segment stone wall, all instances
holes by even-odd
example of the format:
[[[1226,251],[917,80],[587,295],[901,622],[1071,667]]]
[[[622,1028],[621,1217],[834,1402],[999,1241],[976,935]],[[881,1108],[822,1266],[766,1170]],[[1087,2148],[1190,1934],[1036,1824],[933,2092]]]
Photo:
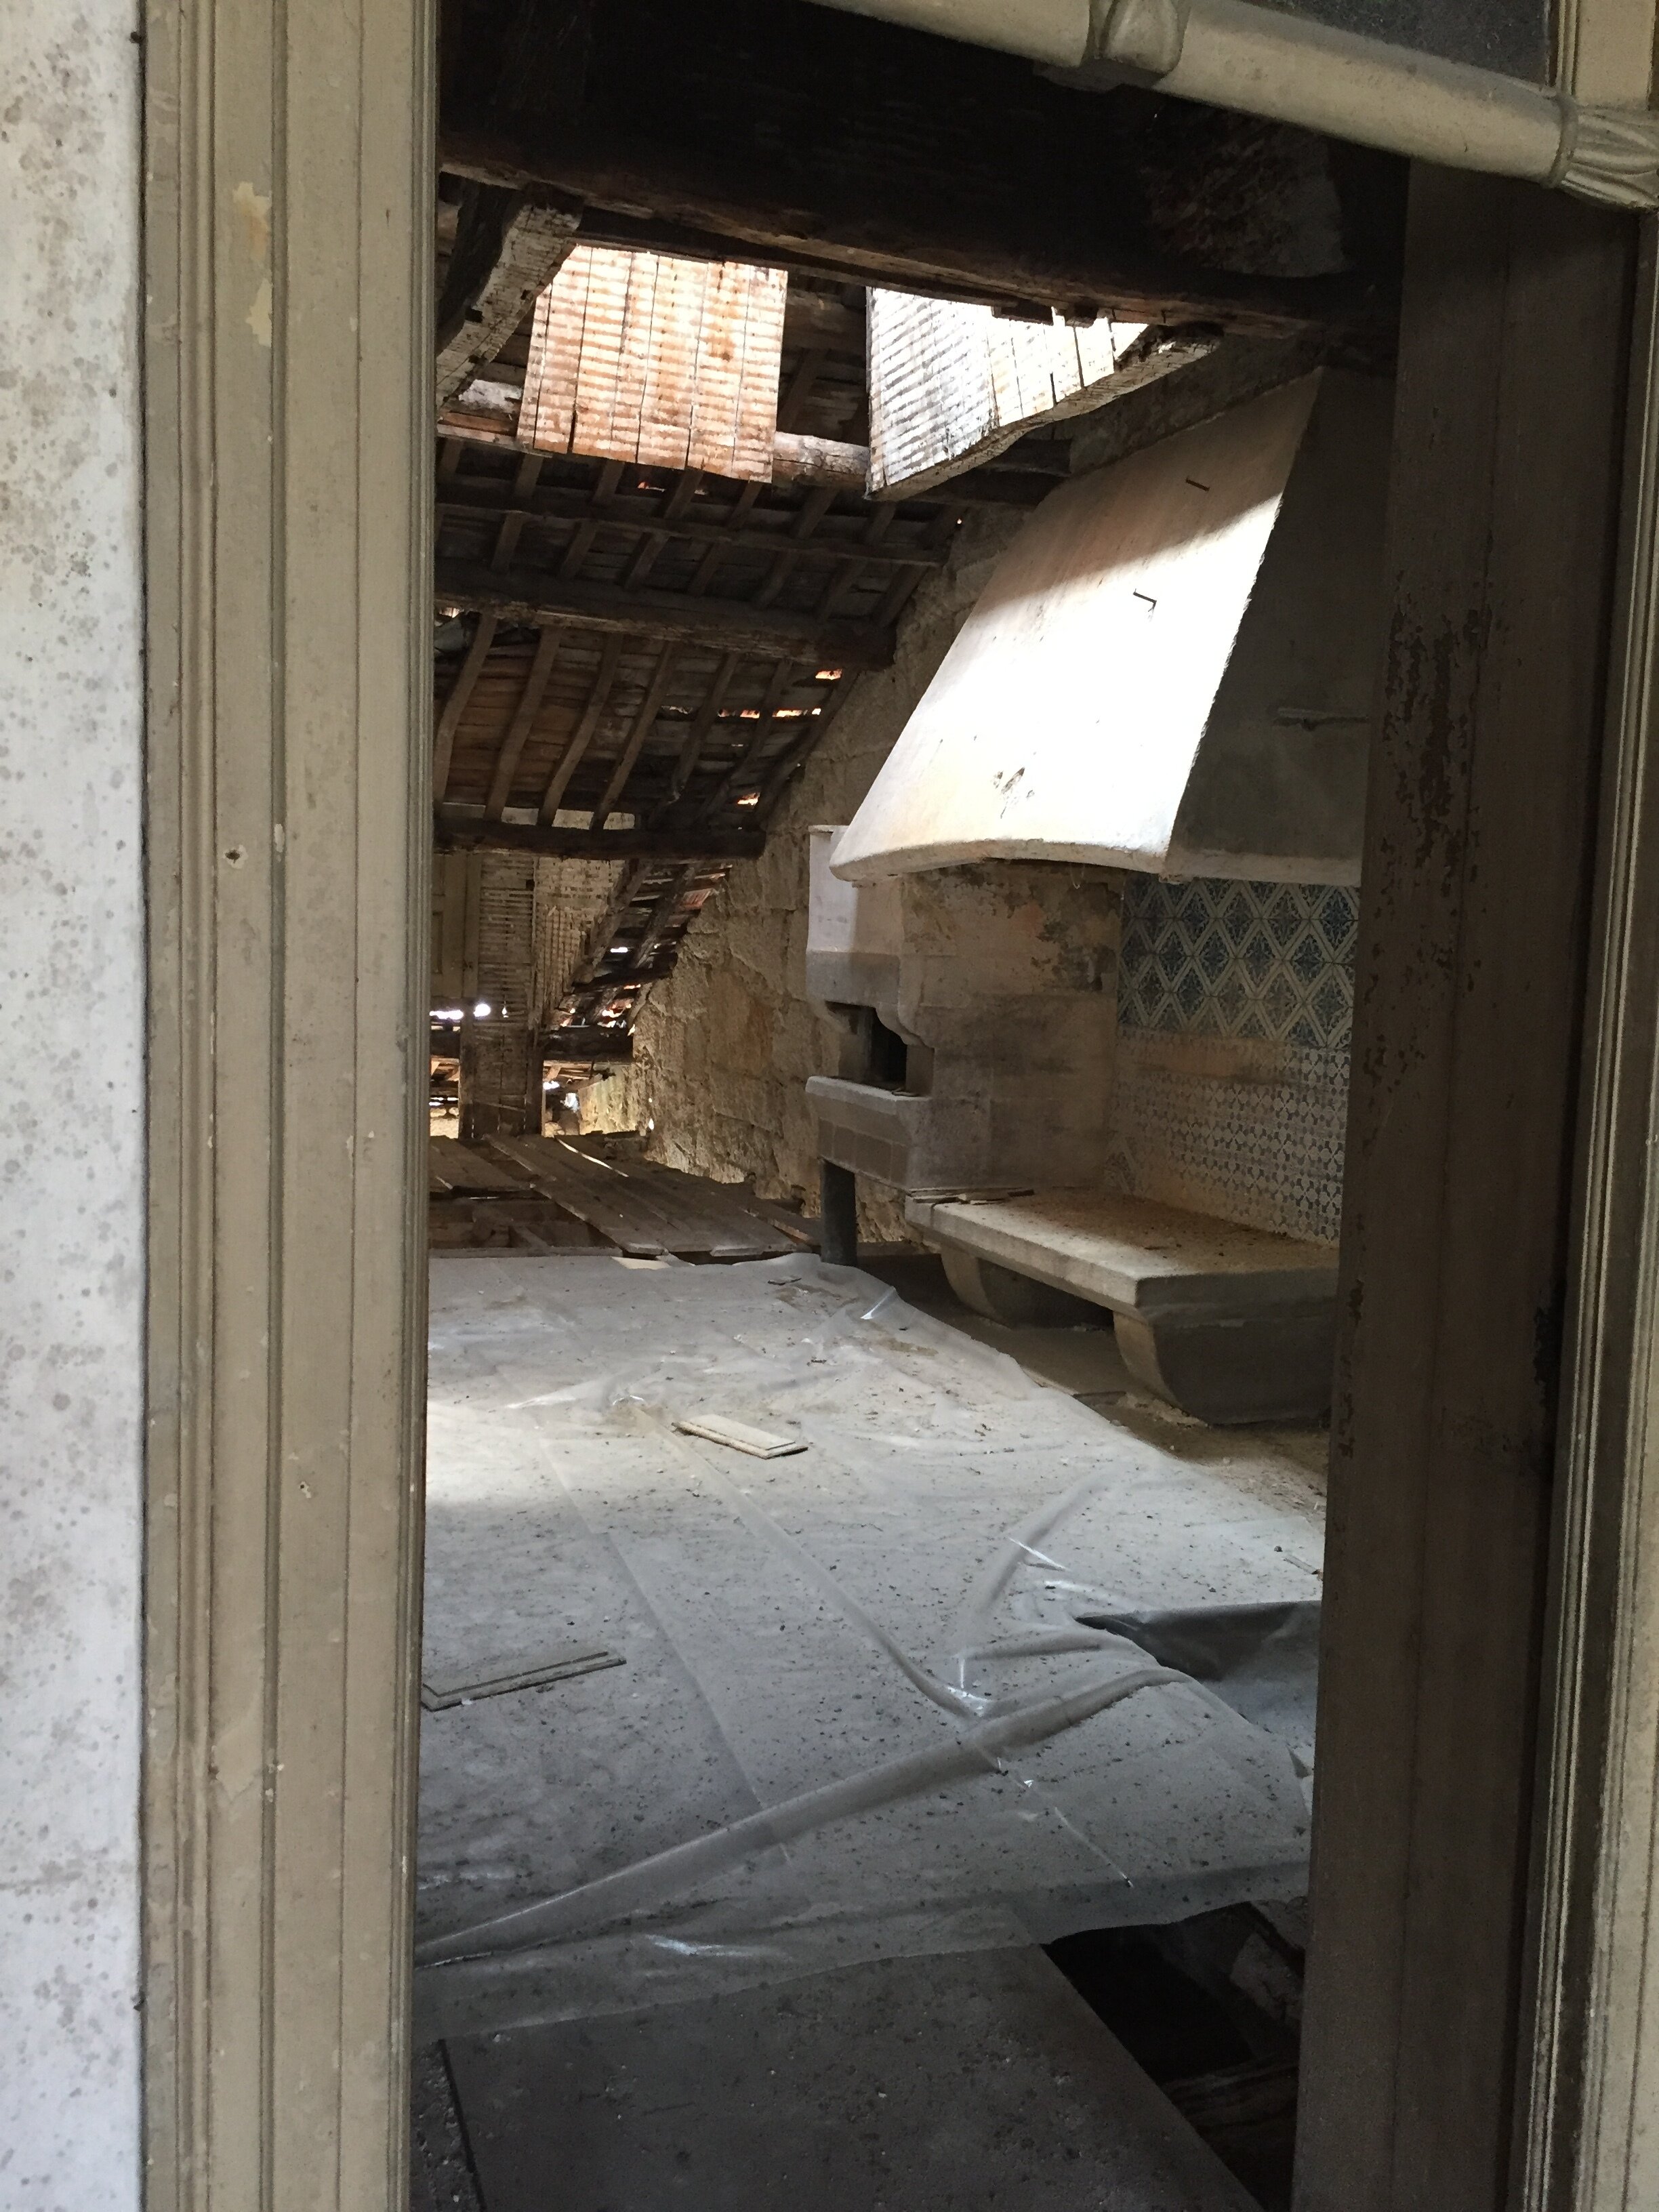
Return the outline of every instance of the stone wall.
[[[1018,510],[976,510],[963,525],[949,566],[923,586],[902,623],[895,667],[865,677],[778,811],[763,859],[739,864],[692,927],[673,975],[653,992],[638,1024],[636,1097],[654,1155],[674,1166],[726,1181],[752,1179],[762,1194],[817,1209],[817,1153],[805,1088],[808,1076],[834,1071],[837,1042],[807,994],[805,978],[811,826],[849,821],[988,578],[992,564],[1024,519]],[[862,1191],[863,1234],[881,1239],[906,1237],[899,1204],[872,1185]]]

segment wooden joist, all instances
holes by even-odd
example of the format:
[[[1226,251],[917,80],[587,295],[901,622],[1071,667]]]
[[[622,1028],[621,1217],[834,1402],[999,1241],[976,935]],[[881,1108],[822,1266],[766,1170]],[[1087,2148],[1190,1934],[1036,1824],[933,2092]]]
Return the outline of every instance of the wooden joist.
[[[481,615],[469,649],[439,715],[434,733],[433,783],[434,803],[441,803],[447,788],[454,739],[462,716],[490,652],[498,621],[497,613],[485,607]]]
[[[593,685],[580,719],[558,760],[544,791],[539,811],[540,823],[544,826],[552,825],[571,778],[585,754],[613,688],[620,665],[624,639],[615,633],[607,638]]]
[[[570,1023],[544,1034],[539,1049],[544,1061],[574,1066],[592,1065],[596,1063],[629,1063],[633,1059],[633,1037],[626,1028],[595,1024]]]
[[[663,647],[646,695],[636,714],[628,739],[613,768],[603,793],[591,817],[590,827],[603,832],[642,750],[647,736],[653,727],[674,668],[675,649],[672,644]]]
[[[565,633],[558,627],[550,627],[541,634],[519,705],[498,753],[485,809],[486,820],[499,822],[509,798],[518,763],[544,696]]]
[[[659,818],[683,794],[695,770],[709,733],[720,712],[743,656],[729,652],[722,658],[685,738],[673,770],[669,791],[654,819]]]
[[[830,621],[706,597],[611,585],[520,569],[501,574],[481,565],[441,558],[436,564],[435,594],[440,602],[510,622],[538,625],[549,620],[674,643],[706,645],[775,659],[784,658],[857,669],[881,669],[891,665],[896,642],[890,626]]]
[[[693,823],[682,828],[596,829],[520,823],[440,812],[434,818],[434,848],[441,852],[497,851],[536,854],[566,859],[690,860],[753,859],[763,850],[763,834],[757,828],[701,827]]]

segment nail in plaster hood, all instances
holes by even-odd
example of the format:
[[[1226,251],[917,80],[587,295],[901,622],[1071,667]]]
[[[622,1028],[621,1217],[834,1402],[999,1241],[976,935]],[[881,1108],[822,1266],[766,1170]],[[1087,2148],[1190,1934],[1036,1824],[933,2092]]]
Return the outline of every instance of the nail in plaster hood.
[[[1368,745],[1383,641],[1382,542],[1392,392],[1386,381],[1327,368],[1055,491],[1009,549],[835,852],[834,873],[853,883],[988,859],[1048,859],[1172,875],[1354,884],[1358,877]]]

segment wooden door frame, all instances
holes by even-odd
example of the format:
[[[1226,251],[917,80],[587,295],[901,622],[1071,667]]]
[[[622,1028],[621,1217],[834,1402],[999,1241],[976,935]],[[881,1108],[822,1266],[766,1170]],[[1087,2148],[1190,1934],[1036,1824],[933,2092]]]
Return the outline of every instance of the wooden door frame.
[[[145,94],[149,1247],[143,1819],[146,2198],[151,2212],[386,2212],[407,2206],[407,2073],[424,1370],[423,1129],[428,1073],[434,37],[428,0],[147,0]]]
[[[150,1238],[145,1837],[147,2198],[151,2212],[401,2212],[407,2200],[405,2092],[417,1662],[424,1285],[420,1262],[429,863],[432,25],[428,0],[148,0],[146,75]],[[1583,1179],[1535,1911],[1536,2038],[1520,2131],[1527,2212],[1610,2212],[1655,2201],[1656,2138],[1632,2121],[1659,2067],[1659,1873],[1651,1850],[1659,1707],[1659,1559],[1652,1512],[1659,1202],[1651,1170],[1659,1015],[1659,810],[1650,732],[1659,660],[1659,327],[1650,240],[1638,354]]]

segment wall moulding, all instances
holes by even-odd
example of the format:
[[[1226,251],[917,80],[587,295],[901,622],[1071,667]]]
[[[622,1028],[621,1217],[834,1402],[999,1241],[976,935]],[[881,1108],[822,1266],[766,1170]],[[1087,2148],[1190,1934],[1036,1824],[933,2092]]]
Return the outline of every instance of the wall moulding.
[[[151,925],[145,1847],[146,2202],[151,2212],[390,2212],[407,2207],[406,2058],[424,1304],[422,1276],[430,733],[432,21],[426,0],[151,0],[146,55],[148,854]]]
[[[1552,1579],[1555,1594],[1540,1771],[1530,2033],[1523,2036],[1521,2203],[1528,2212],[1636,2212],[1659,2199],[1659,2135],[1642,2119],[1659,2097],[1659,1871],[1654,1812],[1659,1792],[1659,1185],[1652,1169],[1659,1108],[1659,788],[1653,727],[1659,671],[1659,244],[1648,229],[1636,320],[1620,581],[1621,628],[1613,650],[1587,1062],[1580,1113],[1582,1159]]]

